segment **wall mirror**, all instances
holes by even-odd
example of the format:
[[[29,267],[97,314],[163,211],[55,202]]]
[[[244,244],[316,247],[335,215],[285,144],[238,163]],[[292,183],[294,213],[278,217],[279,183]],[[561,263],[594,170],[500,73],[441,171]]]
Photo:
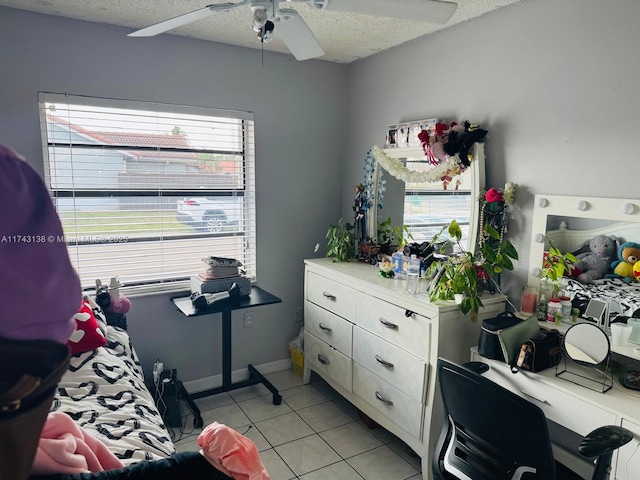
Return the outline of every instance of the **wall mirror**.
[[[476,143],[472,150],[473,159],[470,166],[459,177],[454,177],[445,190],[441,181],[429,182],[400,182],[398,188],[404,188],[402,195],[394,195],[393,198],[403,198],[403,221],[417,243],[430,240],[455,218],[464,233],[462,243],[469,250],[474,251],[477,240],[479,209],[478,195],[485,185],[484,143]],[[427,160],[421,147],[383,149],[384,153],[391,158],[400,159],[403,164],[412,171],[425,172],[434,168]],[[386,170],[384,174],[391,175]]]
[[[609,371],[610,349],[609,339],[602,329],[591,323],[581,323],[572,326],[566,332],[563,339],[562,348],[565,355],[562,362],[556,367],[556,376],[571,382],[602,393],[612,388],[613,384],[613,379]]]

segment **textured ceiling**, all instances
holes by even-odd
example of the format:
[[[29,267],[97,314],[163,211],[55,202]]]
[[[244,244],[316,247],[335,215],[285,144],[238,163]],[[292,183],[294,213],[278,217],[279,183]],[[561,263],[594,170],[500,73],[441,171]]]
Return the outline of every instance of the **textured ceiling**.
[[[457,0],[458,7],[452,18],[444,25],[415,21],[410,21],[318,10],[308,5],[295,3],[288,4],[281,0],[281,7],[296,9],[307,23],[325,52],[325,56],[319,59],[341,63],[348,63],[479,16],[497,9],[523,0]],[[129,27],[134,30],[186,13],[202,8],[212,3],[228,3],[229,0],[0,0],[0,5],[13,8],[89,21]],[[247,7],[207,17],[168,33],[187,37],[257,49],[261,48],[261,43],[251,28],[251,10]],[[286,53],[290,52],[276,36],[272,42],[264,45],[264,50]],[[131,42],[150,41],[143,38],[131,38]]]

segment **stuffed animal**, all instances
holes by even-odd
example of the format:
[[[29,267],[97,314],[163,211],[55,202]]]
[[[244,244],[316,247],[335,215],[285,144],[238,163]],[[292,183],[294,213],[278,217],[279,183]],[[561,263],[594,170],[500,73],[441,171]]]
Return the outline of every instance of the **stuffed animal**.
[[[109,286],[103,285],[100,279],[96,279],[96,303],[102,308],[105,313],[125,314],[130,310],[131,304],[130,300],[119,292],[119,287],[121,287],[118,277],[112,277]]]
[[[640,261],[637,261],[632,268],[632,274],[635,279],[640,282]],[[636,310],[636,311],[640,311],[640,309]],[[635,316],[635,311],[634,314]]]
[[[589,240],[585,241],[582,247],[576,252],[574,252],[578,260],[576,267],[584,272],[577,276],[577,280],[582,283],[593,283],[594,280],[602,278],[609,272],[612,262],[615,258],[619,246],[618,241],[614,237],[603,235],[599,235]]]
[[[110,304],[105,310],[104,308],[105,313],[115,313],[125,315],[130,310],[131,304],[130,300],[128,298],[121,294],[119,290],[122,285],[120,282],[118,277],[112,277],[110,283],[109,288]]]
[[[611,267],[615,276],[623,277],[626,280],[631,280],[635,278],[634,271],[634,264],[640,260],[640,244],[633,242],[626,242],[621,244],[618,250],[618,260],[612,262]]]

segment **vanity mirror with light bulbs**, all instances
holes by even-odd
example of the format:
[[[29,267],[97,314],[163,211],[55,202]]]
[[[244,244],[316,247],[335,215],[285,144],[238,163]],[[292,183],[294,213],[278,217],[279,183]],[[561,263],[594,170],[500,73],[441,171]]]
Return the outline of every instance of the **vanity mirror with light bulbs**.
[[[603,198],[537,194],[535,198],[528,275],[528,285],[540,289],[544,252],[549,250],[549,239],[555,247],[563,252],[575,252],[587,241],[598,235],[606,235],[616,238],[619,243],[630,242],[640,243],[640,199]],[[627,281],[619,278],[608,278],[604,277],[589,284],[584,284],[574,279],[565,279],[563,287],[567,293],[581,308],[579,321],[590,321],[599,325],[606,334],[610,335],[609,322],[633,317],[634,312],[640,313],[640,282],[632,279]],[[633,358],[640,359],[640,354],[633,349],[640,346],[640,330],[636,337],[631,336],[629,341],[619,344],[612,343],[611,348],[613,352]],[[571,323],[563,323],[557,328],[563,332],[570,327]]]

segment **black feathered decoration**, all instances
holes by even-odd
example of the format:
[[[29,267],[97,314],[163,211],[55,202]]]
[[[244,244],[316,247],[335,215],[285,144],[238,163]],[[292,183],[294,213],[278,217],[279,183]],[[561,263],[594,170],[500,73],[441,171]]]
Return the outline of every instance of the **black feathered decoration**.
[[[449,133],[448,140],[444,145],[444,149],[447,154],[451,156],[458,154],[461,163],[466,167],[470,167],[470,162],[468,158],[468,154],[474,143],[483,141],[488,132],[487,130],[482,129],[477,126],[472,126],[468,121],[464,121],[464,130],[462,131],[452,128]]]

